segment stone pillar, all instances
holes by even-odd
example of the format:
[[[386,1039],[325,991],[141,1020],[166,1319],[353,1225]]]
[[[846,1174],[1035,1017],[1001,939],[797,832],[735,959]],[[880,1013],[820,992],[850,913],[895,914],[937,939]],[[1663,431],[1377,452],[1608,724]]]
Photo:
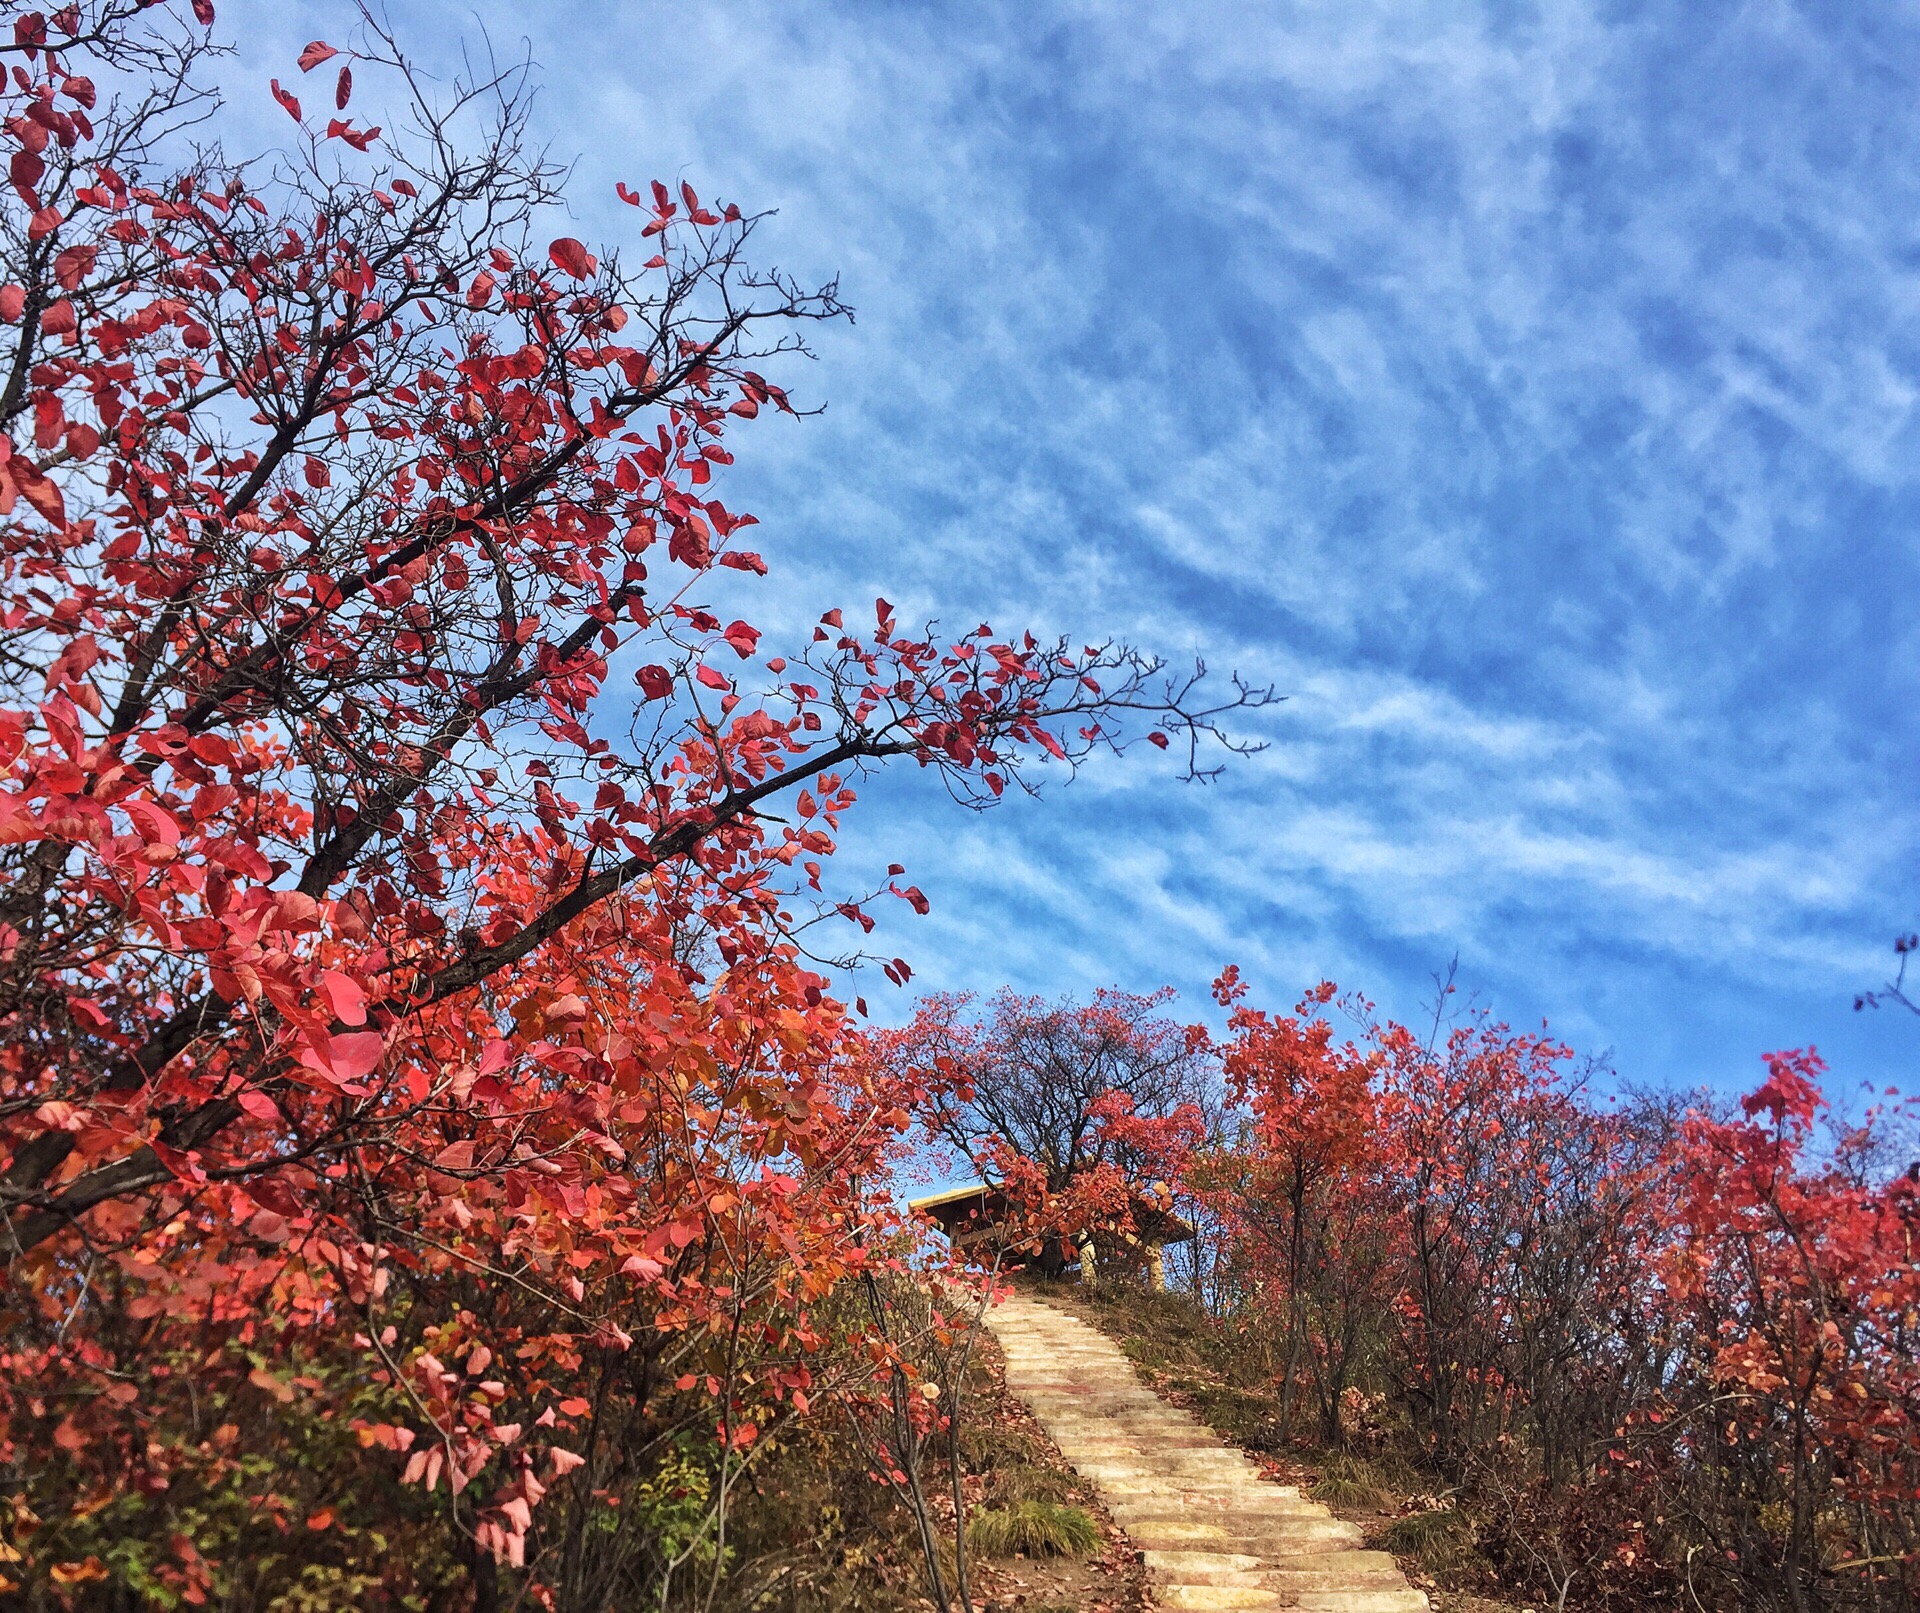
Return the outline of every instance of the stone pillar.
[[[1148,1289],[1155,1292],[1164,1292],[1166,1288],[1165,1269],[1162,1248],[1157,1244],[1148,1245],[1146,1272]]]
[[[1080,1280],[1082,1285],[1090,1290],[1098,1286],[1097,1260],[1093,1238],[1090,1233],[1083,1237],[1079,1247],[1080,1261]]]

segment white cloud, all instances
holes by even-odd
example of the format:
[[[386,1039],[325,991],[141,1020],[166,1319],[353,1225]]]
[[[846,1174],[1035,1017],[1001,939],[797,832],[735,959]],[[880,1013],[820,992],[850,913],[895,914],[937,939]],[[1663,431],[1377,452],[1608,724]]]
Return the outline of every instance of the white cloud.
[[[1270,726],[1277,747],[1210,791],[1176,791],[1155,767],[1104,769],[1049,805],[955,823],[915,787],[882,786],[850,843],[856,857],[906,844],[936,916],[887,931],[944,983],[1198,985],[1231,954],[1260,963],[1280,991],[1324,971],[1405,999],[1454,945],[1503,994],[1661,1065],[1822,1014],[1876,974],[1875,949],[1920,906],[1912,785],[1920,694],[1920,255],[1920,122],[1899,67],[1920,43],[1915,17],[1744,7],[1549,5],[984,4],[944,10],[816,3],[485,4],[477,11],[503,40],[531,29],[557,149],[582,154],[576,205],[593,231],[626,229],[611,183],[681,175],[750,205],[779,205],[762,245],[803,277],[840,271],[861,323],[819,335],[822,363],[796,381],[828,414],[742,435],[734,492],[765,519],[775,625],[883,593],[905,612],[1124,635],[1275,679],[1292,698]],[[233,6],[253,61],[334,26],[340,5]],[[410,32],[443,46],[460,17],[415,3]]]

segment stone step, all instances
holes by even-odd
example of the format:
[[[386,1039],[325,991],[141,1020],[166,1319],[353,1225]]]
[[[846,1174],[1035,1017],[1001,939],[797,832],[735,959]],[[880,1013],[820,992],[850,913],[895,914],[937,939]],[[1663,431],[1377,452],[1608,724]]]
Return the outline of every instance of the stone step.
[[[1157,1504],[1154,1497],[1128,1497],[1123,1504],[1143,1527],[1170,1528],[1225,1529],[1242,1533],[1261,1533],[1302,1523],[1335,1522],[1326,1508],[1313,1502],[1273,1503],[1265,1500],[1240,1507],[1193,1504],[1178,1498]]]
[[[1110,1457],[1074,1457],[1075,1464],[1085,1475],[1098,1481],[1135,1479],[1156,1476],[1191,1477],[1230,1483],[1237,1481],[1248,1483],[1258,1482],[1258,1470],[1250,1463],[1228,1459],[1198,1458],[1186,1453],[1167,1453],[1157,1461],[1151,1453],[1144,1452],[1133,1458],[1123,1460]]]
[[[1199,1585],[1166,1585],[1158,1588],[1157,1599],[1163,1608],[1188,1613],[1243,1613],[1243,1611],[1277,1609],[1287,1606],[1280,1593],[1260,1588]]]
[[[1325,1505],[1300,1496],[1296,1491],[1285,1493],[1277,1486],[1265,1485],[1251,1475],[1230,1475],[1188,1472],[1169,1472],[1158,1478],[1139,1476],[1112,1479],[1111,1484],[1117,1494],[1139,1485],[1156,1485],[1161,1493],[1189,1496],[1196,1505],[1214,1508],[1241,1505],[1256,1511],[1263,1510],[1310,1516],[1328,1516]],[[1109,1485],[1102,1480],[1099,1487],[1106,1489]]]
[[[1148,1549],[1142,1552],[1143,1563],[1152,1572],[1175,1582],[1214,1583],[1222,1575],[1242,1577],[1226,1579],[1226,1583],[1259,1584],[1257,1575],[1264,1562],[1258,1555],[1234,1551],[1189,1549],[1167,1550]]]
[[[1096,1485],[1114,1506],[1138,1512],[1151,1507],[1170,1517],[1183,1517],[1191,1521],[1218,1522],[1233,1519],[1301,1523],[1334,1523],[1329,1511],[1323,1504],[1284,1495],[1268,1495],[1248,1485],[1229,1491],[1201,1485],[1170,1482],[1157,1489],[1137,1489],[1130,1492],[1103,1484]]]
[[[1164,1554],[1216,1555],[1228,1559],[1250,1559],[1261,1566],[1251,1569],[1220,1569],[1210,1572],[1197,1567],[1161,1572],[1157,1577],[1185,1582],[1234,1584],[1274,1590],[1290,1598],[1344,1591],[1395,1592],[1408,1588],[1396,1563],[1383,1570],[1342,1568],[1323,1570],[1280,1568],[1264,1543],[1256,1538],[1200,1542],[1186,1541],[1168,1545]],[[1142,1558],[1163,1554],[1161,1548],[1142,1542]],[[1282,1561],[1311,1563],[1313,1556]],[[1336,1558],[1350,1554],[1330,1551],[1326,1556]]]
[[[1170,1505],[1161,1500],[1107,1499],[1108,1510],[1131,1534],[1136,1527],[1149,1533],[1171,1526],[1199,1524],[1223,1529],[1228,1536],[1251,1543],[1270,1556],[1287,1557],[1359,1549],[1362,1537],[1358,1528],[1330,1518],[1297,1517],[1241,1510]]]
[[[1309,1510],[1312,1504],[1262,1495],[1249,1484],[1209,1483],[1174,1474],[1162,1477],[1096,1478],[1096,1487],[1112,1501],[1133,1506],[1156,1505],[1197,1513],[1276,1517],[1304,1521],[1329,1521],[1326,1512]]]
[[[1429,1606],[1425,1595],[1409,1588],[1390,1555],[1361,1549],[1361,1532],[1291,1486],[1267,1482],[1252,1460],[1220,1439],[1200,1419],[1166,1402],[1141,1383],[1128,1357],[1084,1323],[1032,1301],[1016,1297],[996,1308],[987,1318],[1006,1356],[1008,1383],[1142,1551],[1160,1606],[1170,1613],[1259,1613],[1278,1608],[1310,1613],[1420,1613]]]
[[[1356,1527],[1331,1519],[1296,1519],[1221,1511],[1212,1513],[1108,1500],[1108,1509],[1131,1537],[1137,1528],[1150,1537],[1166,1526],[1210,1521],[1225,1531],[1221,1538],[1231,1538],[1271,1560],[1309,1557],[1331,1552],[1343,1553],[1360,1548],[1363,1537]]]

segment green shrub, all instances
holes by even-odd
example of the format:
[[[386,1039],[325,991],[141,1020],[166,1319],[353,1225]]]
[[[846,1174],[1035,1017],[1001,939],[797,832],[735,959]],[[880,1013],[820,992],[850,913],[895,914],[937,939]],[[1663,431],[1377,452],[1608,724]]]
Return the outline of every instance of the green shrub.
[[[969,1549],[984,1558],[1066,1556],[1084,1556],[1098,1549],[1101,1532],[1093,1518],[1080,1508],[1038,1499],[1026,1499],[1004,1506],[989,1507],[976,1512],[968,1524],[967,1537]]]

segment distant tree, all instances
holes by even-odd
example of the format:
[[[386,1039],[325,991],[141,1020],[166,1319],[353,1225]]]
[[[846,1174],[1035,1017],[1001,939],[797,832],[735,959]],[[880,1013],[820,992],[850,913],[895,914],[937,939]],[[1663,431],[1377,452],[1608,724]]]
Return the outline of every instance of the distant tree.
[[[1339,1409],[1365,1329],[1385,1312],[1380,1283],[1392,1237],[1383,1233],[1370,1155],[1379,1147],[1377,1060],[1349,1043],[1340,1046],[1323,1011],[1336,993],[1326,982],[1304,996],[1291,1015],[1274,1015],[1240,1003],[1246,989],[1232,967],[1215,982],[1215,1000],[1232,1010],[1223,1058],[1228,1093],[1249,1112],[1250,1128],[1240,1148],[1221,1148],[1189,1163],[1189,1174],[1226,1225],[1240,1267],[1234,1278],[1249,1294],[1264,1289],[1280,1335],[1280,1416],[1290,1429],[1306,1359],[1311,1352],[1323,1443],[1340,1441]]]
[[[1003,990],[978,1014],[970,994],[935,994],[923,1001],[910,1025],[888,1039],[888,1056],[898,1071],[911,1071],[928,1092],[927,1126],[932,1136],[955,1149],[988,1183],[1018,1189],[1049,1222],[1043,1263],[1053,1268],[1061,1262],[1060,1241],[1097,1224],[1124,1221],[1132,1192],[1149,1186],[1167,1146],[1150,1123],[1198,1124],[1200,1104],[1215,1079],[1215,1064],[1203,1029],[1179,1024],[1161,1013],[1171,991],[1146,996],[1102,989],[1085,1005],[1066,998],[1052,1002]]]

